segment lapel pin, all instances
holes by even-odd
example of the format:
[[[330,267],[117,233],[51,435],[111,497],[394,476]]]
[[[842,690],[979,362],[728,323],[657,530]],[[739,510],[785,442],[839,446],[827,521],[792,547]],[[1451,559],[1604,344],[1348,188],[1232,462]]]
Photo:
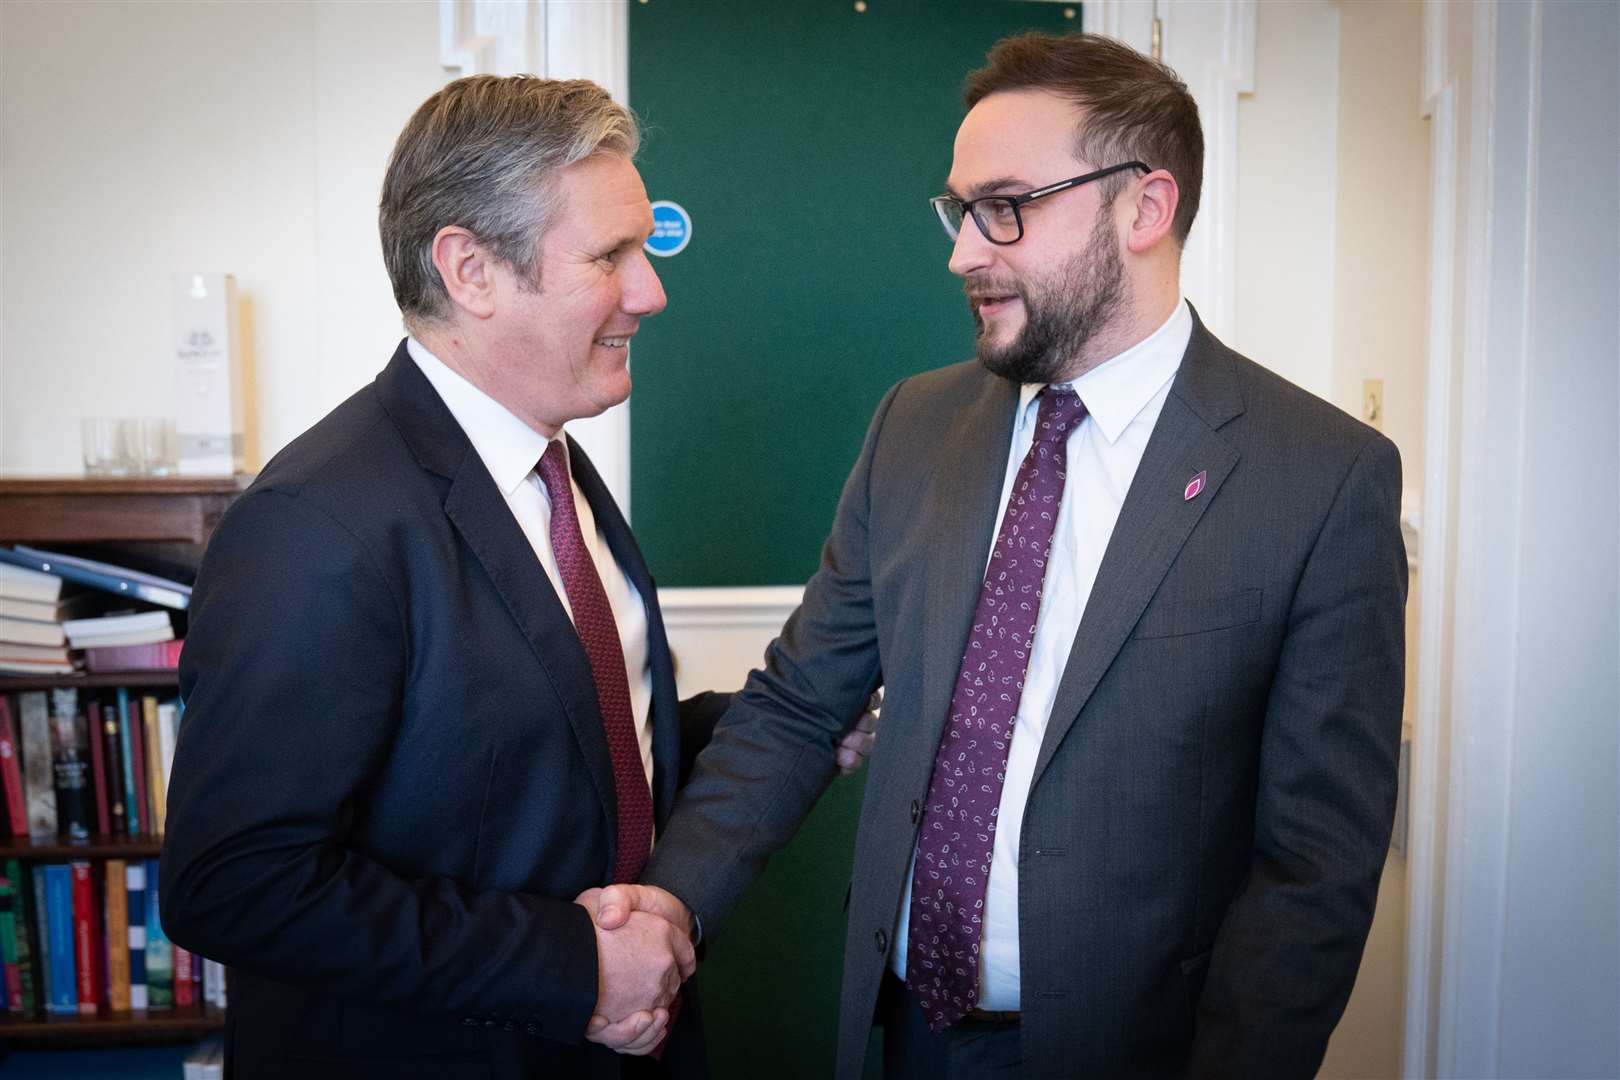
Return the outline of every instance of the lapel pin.
[[[1199,472],[1190,479],[1186,485],[1183,494],[1184,501],[1189,501],[1201,493],[1207,481],[1207,469]]]

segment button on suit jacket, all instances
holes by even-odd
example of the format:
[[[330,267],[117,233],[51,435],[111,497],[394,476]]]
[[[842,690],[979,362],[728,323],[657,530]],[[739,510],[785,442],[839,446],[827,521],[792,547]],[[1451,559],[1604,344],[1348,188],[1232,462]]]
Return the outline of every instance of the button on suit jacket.
[[[402,344],[379,377],[278,454],[220,523],[200,569],[180,674],[185,713],[174,765],[161,887],[163,923],[175,942],[234,967],[226,1041],[235,1077],[619,1075],[619,1057],[582,1039],[598,993],[594,927],[573,896],[609,881],[617,851],[612,767],[588,660],[565,610],[482,461]],[[704,703],[679,704],[655,587],[625,522],[582,450],[571,445],[573,474],[614,554],[647,606],[656,819],[668,819],[683,755],[706,736]],[[678,1074],[702,1071],[698,1010],[687,1008],[665,1058]]]
[[[1196,320],[1192,338],[1118,517],[1058,687],[1024,812],[1018,867],[1023,1071],[1033,1077],[1311,1077],[1350,991],[1369,925],[1393,817],[1401,717],[1406,563],[1398,524],[1399,456],[1386,438],[1222,346]],[[841,719],[880,681],[886,696],[857,836],[843,969],[837,1075],[859,1077],[930,775],[993,536],[1019,389],[969,362],[898,383],[879,405],[805,599],[721,723],[645,876],[686,900],[712,937],[768,854],[788,839],[827,783]],[[1204,488],[1188,499],[1189,480],[1203,472]]]

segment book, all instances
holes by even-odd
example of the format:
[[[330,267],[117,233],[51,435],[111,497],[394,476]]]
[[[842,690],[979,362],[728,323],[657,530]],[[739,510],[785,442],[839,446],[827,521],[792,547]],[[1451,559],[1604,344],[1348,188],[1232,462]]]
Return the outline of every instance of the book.
[[[168,611],[157,610],[106,615],[92,618],[65,621],[60,627],[72,648],[128,646],[167,642],[174,639],[174,627]]]
[[[223,966],[215,961],[204,958],[203,969],[204,1001],[209,1005],[222,1009],[226,1007],[227,1001]]]
[[[147,789],[150,812],[150,830],[153,835],[161,835],[164,830],[166,815],[166,776],[163,767],[161,724],[159,703],[155,697],[147,696],[142,699],[143,711],[143,733],[145,737],[145,756],[148,775]]]
[[[222,1080],[224,1053],[222,1041],[215,1038],[199,1043],[188,1052],[183,1062],[182,1080]]]
[[[130,860],[126,866],[126,889],[130,991],[130,1008],[143,1010],[148,1008],[148,991],[146,967],[146,864],[139,860]]]
[[[77,670],[71,662],[43,661],[0,657],[0,675],[38,677],[42,676],[71,675]]]
[[[22,737],[24,790],[27,802],[28,829],[29,835],[46,837],[55,835],[57,824],[56,801],[48,697],[43,691],[36,691],[17,695],[18,717]]]
[[[166,797],[172,770],[182,708],[180,699],[158,704],[158,727],[160,738],[159,752],[166,811]],[[166,812],[160,818],[160,829],[166,818]]]
[[[50,996],[46,1007],[51,1013],[59,1015],[78,1015],[78,983],[76,967],[75,928],[72,875],[68,864],[44,864],[40,869],[45,879],[46,892],[45,905],[48,912],[49,941],[46,946],[47,964],[50,971]]]
[[[0,617],[0,642],[51,647],[62,647],[67,639],[63,624]]]
[[[171,942],[171,948],[173,960],[174,1000],[175,1007],[184,1007],[192,1005],[195,1000],[195,994],[193,976],[193,955],[187,950]]]
[[[71,667],[72,657],[67,646],[54,646],[23,644],[0,641],[0,662],[9,661],[18,661],[35,664],[67,664]]]
[[[87,590],[71,594],[64,593],[60,599],[51,601],[16,598],[6,595],[0,582],[0,617],[49,623],[60,623],[68,619],[86,617],[95,613],[109,603],[118,602],[108,594]],[[42,575],[60,583],[61,579],[48,575]],[[19,569],[0,564],[0,569]]]
[[[192,588],[182,583],[116,565],[20,545],[9,549],[0,546],[0,562],[54,575],[60,578],[119,595],[131,597],[177,610],[185,610],[189,605]]]
[[[18,749],[16,724],[7,698],[0,696],[0,784],[4,789],[10,835],[21,837],[29,835],[27,814]]]
[[[24,1012],[24,1007],[17,941],[16,909],[18,904],[16,887],[9,877],[0,875],[0,961],[4,966],[4,982],[6,993],[6,1007],[8,1012],[19,1013]]]
[[[32,953],[39,976],[38,1002],[48,1013],[53,996],[53,980],[50,959],[50,922],[49,907],[46,901],[46,866],[38,865],[32,870],[32,904],[31,909],[35,933]]]
[[[4,862],[5,877],[13,884],[14,898],[13,911],[16,928],[15,947],[22,991],[22,1005],[24,1013],[32,1015],[37,1007],[35,965],[39,952],[33,937],[34,920],[29,914],[32,908],[32,891],[28,880],[24,875],[19,860],[11,857]]]
[[[86,669],[92,673],[101,673],[148,670],[177,670],[183,641],[176,639],[167,641],[140,645],[93,646],[85,649],[83,653]]]
[[[135,717],[135,705],[131,702],[127,689],[119,688],[116,692],[116,704],[118,716],[118,734],[126,811],[125,824],[130,836],[140,835],[140,817],[136,783],[138,765],[133,753],[140,740],[132,737],[131,726]]]
[[[94,1015],[98,1010],[100,978],[95,943],[96,914],[91,869],[89,861],[76,861],[71,864],[74,949],[78,1010],[81,1014]]]
[[[170,1009],[174,1003],[172,947],[162,928],[159,905],[160,883],[160,863],[158,859],[147,859],[146,864],[146,972],[149,1009]]]
[[[89,748],[91,783],[94,792],[96,831],[99,836],[110,835],[111,828],[103,733],[103,726],[100,703],[92,701],[86,708],[86,731]]]
[[[56,831],[58,835],[80,839],[89,837],[94,823],[93,791],[89,770],[88,748],[79,713],[77,688],[65,687],[51,690],[51,730],[57,817]]]
[[[144,706],[141,700],[131,700],[127,714],[129,746],[133,779],[135,824],[139,835],[149,835],[152,831],[151,805],[148,799],[148,777],[145,751]]]
[[[52,605],[57,603],[63,589],[63,579],[58,576],[24,566],[0,562],[0,598]]]
[[[101,736],[104,746],[103,763],[106,773],[106,782],[108,794],[110,833],[114,835],[126,835],[129,831],[126,826],[127,814],[123,763],[120,746],[120,732],[121,728],[119,707],[115,702],[105,703],[101,714],[102,726]]]
[[[125,1011],[131,1008],[130,993],[130,936],[128,920],[126,862],[121,859],[106,859],[104,866],[104,916],[107,947],[107,977],[109,1007],[115,1011]]]

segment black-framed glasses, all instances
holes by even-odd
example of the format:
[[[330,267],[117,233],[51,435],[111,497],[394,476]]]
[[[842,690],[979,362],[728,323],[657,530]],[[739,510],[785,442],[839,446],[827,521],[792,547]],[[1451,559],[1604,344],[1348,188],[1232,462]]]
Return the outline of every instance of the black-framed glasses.
[[[985,238],[994,244],[1005,245],[1015,243],[1023,237],[1024,230],[1020,208],[1031,202],[1128,169],[1140,169],[1145,173],[1153,171],[1148,165],[1138,161],[1130,161],[1048,185],[1026,193],[1011,195],[992,195],[964,201],[949,195],[936,196],[929,199],[947,235],[953,242],[957,239],[964,217],[970,215]]]

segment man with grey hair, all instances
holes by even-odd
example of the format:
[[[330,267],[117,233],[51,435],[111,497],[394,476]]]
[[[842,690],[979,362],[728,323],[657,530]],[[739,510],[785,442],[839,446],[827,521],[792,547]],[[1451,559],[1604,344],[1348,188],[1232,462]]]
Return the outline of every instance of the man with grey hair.
[[[238,1078],[703,1075],[705,1071],[695,1000],[670,1008],[694,964],[690,922],[641,912],[609,935],[595,925],[595,888],[636,877],[724,698],[679,702],[654,585],[621,512],[565,425],[623,402],[631,390],[626,351],[641,319],[663,310],[665,294],[642,248],[654,221],[633,157],[639,138],[633,118],[591,82],[480,76],[451,82],[422,105],[401,133],[386,174],[379,215],[385,260],[409,334],[380,376],[279,453],[220,523],[200,570],[180,676],[187,714],[174,765],[161,887],[164,925],[173,940],[236,969],[226,1033],[229,1070]]]

